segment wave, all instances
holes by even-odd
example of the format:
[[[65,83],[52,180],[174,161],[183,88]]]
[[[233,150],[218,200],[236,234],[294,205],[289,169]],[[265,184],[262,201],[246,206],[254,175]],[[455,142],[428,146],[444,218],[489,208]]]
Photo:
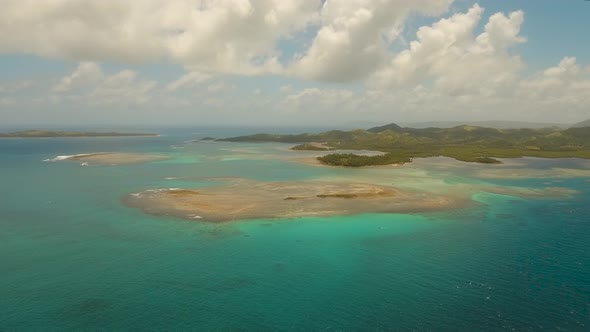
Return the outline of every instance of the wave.
[[[66,160],[74,158],[81,157],[90,156],[94,154],[76,154],[74,155],[60,155],[53,158],[51,158],[43,160],[45,162],[54,162]]]

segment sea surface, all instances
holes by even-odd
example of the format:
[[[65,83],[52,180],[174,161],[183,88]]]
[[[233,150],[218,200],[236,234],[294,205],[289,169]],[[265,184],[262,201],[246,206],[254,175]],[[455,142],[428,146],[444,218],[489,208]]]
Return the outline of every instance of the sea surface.
[[[249,331],[590,331],[590,175],[590,162],[575,159],[561,160],[525,159],[507,162],[504,166],[462,164],[443,159],[423,160],[403,167],[360,170],[314,166],[295,161],[288,145],[209,142],[189,142],[200,137],[253,133],[251,129],[196,129],[186,130],[163,130],[161,137],[16,139],[0,139],[0,331],[153,331],[158,330]],[[295,181],[336,177],[353,179],[357,176],[390,179],[388,184],[423,190],[445,190],[483,185],[532,188],[561,187],[578,191],[574,196],[532,198],[495,194],[482,190],[473,194],[470,206],[454,210],[419,214],[371,214],[300,219],[248,220],[216,224],[147,215],[122,203],[123,196],[146,189],[175,187],[192,188],[215,185],[209,178],[240,177],[264,181]],[[155,153],[172,157],[168,160],[141,164],[85,167],[75,162],[43,162],[57,156],[104,151]],[[498,176],[488,176],[493,167],[514,167],[521,176]]]

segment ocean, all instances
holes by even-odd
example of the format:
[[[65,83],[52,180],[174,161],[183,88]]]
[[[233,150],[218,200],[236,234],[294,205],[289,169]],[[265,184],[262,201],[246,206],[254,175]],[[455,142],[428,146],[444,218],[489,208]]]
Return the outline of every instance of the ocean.
[[[589,331],[590,323],[590,162],[581,160],[548,160],[528,158],[509,161],[504,165],[472,165],[434,157],[397,168],[353,169],[323,167],[297,162],[287,145],[270,143],[189,142],[204,136],[223,137],[254,132],[250,129],[198,129],[164,130],[161,137],[16,139],[0,139],[0,331],[152,331],[157,330],[282,331]],[[289,219],[241,220],[224,223],[211,223],[151,215],[124,205],[122,199],[128,194],[152,188],[198,188],[217,184],[208,178],[237,177],[265,181],[298,181],[328,178],[379,180],[407,189],[446,192],[470,189],[471,205],[440,212],[401,214],[370,214]],[[57,156],[102,151],[157,153],[171,159],[140,164],[86,167],[74,162],[45,162]],[[549,187],[564,188],[576,194],[551,195],[542,190]],[[517,188],[521,191],[487,190],[487,188]]]

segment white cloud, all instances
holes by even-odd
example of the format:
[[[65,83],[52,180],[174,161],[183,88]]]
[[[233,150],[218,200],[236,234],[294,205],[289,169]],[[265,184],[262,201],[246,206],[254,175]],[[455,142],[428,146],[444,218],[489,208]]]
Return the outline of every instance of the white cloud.
[[[291,33],[300,30],[313,20],[321,0],[297,1],[271,0],[171,0],[167,1],[153,0],[122,1],[118,0],[49,0],[45,1],[29,0],[3,0],[0,15],[0,53],[25,53],[76,61],[157,62],[161,60],[170,60],[197,71],[213,71],[230,73],[251,74],[262,72],[275,72],[280,70],[275,45],[279,39],[290,37]]]
[[[15,98],[7,97],[2,96],[1,98],[0,96],[0,106],[5,107],[7,107],[15,105],[16,103],[14,99]]]
[[[207,87],[207,92],[213,94],[221,92],[226,89],[229,88],[222,82],[218,82],[211,84],[208,86]]]
[[[178,79],[172,82],[167,85],[167,91],[173,91],[182,88],[188,88],[197,86],[202,83],[210,79],[211,79],[212,75],[196,71],[187,73]]]
[[[91,62],[83,62],[70,74],[65,76],[51,89],[54,94],[51,99],[55,102],[63,102],[65,101],[82,103],[88,105],[99,105],[114,104],[118,105],[129,104],[141,104],[146,102],[151,98],[150,94],[158,84],[154,81],[146,80],[138,78],[138,73],[130,70],[125,70],[112,74],[105,74],[102,69],[98,64]]]
[[[515,76],[507,89],[497,89],[492,93],[486,94],[480,93],[479,86],[490,87],[489,82],[470,81],[477,93],[456,95],[436,86],[427,86],[420,84],[398,85],[396,89],[386,88],[369,89],[364,91],[337,89],[306,88],[298,90],[286,89],[277,112],[287,110],[293,113],[298,113],[302,122],[313,113],[313,119],[328,119],[370,120],[376,122],[412,122],[429,120],[464,120],[468,121],[495,120],[535,121],[561,123],[573,123],[589,117],[588,108],[590,104],[590,66],[584,68],[578,64],[575,58],[565,57],[558,65],[548,68],[528,77]]]
[[[5,109],[36,107],[42,110],[50,100],[63,109],[97,108],[118,111],[132,109],[165,119],[181,113],[188,117],[206,114],[209,119],[274,123],[309,122],[309,118],[326,123],[363,119],[379,122],[397,121],[408,122],[423,119],[494,119],[574,121],[587,117],[590,100],[590,67],[583,68],[574,57],[566,57],[558,64],[528,77],[523,73],[524,62],[516,52],[516,46],[526,41],[520,31],[524,21],[524,12],[495,13],[484,21],[484,9],[477,5],[418,29],[415,38],[400,52],[391,51],[391,46],[411,14],[436,15],[444,12],[453,1],[351,0],[327,0],[321,8],[321,1],[247,0],[179,0],[171,1],[141,0],[135,1],[5,0],[0,15],[0,52],[28,53],[80,61],[76,69],[51,83],[26,80],[30,83],[7,82],[0,84],[0,105]],[[125,62],[166,61],[183,65],[188,71],[176,80],[159,84],[131,70],[108,72],[92,60]],[[285,64],[279,63],[280,50],[276,44],[303,32],[311,37],[299,56]],[[260,76],[251,80],[234,79],[227,73],[251,75],[279,73],[284,76],[332,82],[360,81],[353,87],[336,84],[325,85],[297,79]]]
[[[509,49],[519,43],[524,42],[524,38],[519,36],[520,27],[523,22],[523,12],[517,11],[507,16],[499,12],[491,16],[482,33],[478,36],[474,36],[474,31],[481,19],[483,9],[475,4],[468,12],[456,14],[447,19],[443,19],[430,26],[421,27],[417,33],[417,40],[410,43],[410,47],[396,55],[387,66],[374,75],[372,83],[377,87],[388,88],[410,87],[433,82],[436,90],[452,96],[478,95],[491,96],[508,87],[514,82],[522,66],[521,57],[510,55]]]
[[[93,84],[95,84],[104,78],[104,75],[99,65],[93,62],[83,62],[78,65],[76,70],[69,75],[65,76],[60,80],[59,84],[55,85],[53,89],[56,92],[64,92],[72,90],[74,88],[81,88]]]
[[[12,94],[17,93],[21,91],[26,90],[34,86],[35,85],[33,81],[29,80],[18,80],[16,81],[0,82],[0,94]]]
[[[124,70],[113,75],[106,77],[103,81],[99,83],[89,96],[91,98],[100,104],[119,104],[123,103],[142,104],[150,100],[150,92],[156,87],[157,83],[153,81],[138,79],[138,75],[136,72],[129,70]]]
[[[331,89],[305,88],[300,91],[294,92],[286,95],[282,101],[281,107],[288,111],[297,112],[324,113],[337,106],[340,112],[345,104],[348,110],[355,107],[349,102],[354,101],[354,94],[352,91],[344,89]]]
[[[430,15],[440,14],[448,8],[453,0],[430,0],[412,1],[390,0],[328,0],[324,3],[321,13],[321,25],[310,47],[301,58],[292,65],[290,70],[292,74],[306,78],[336,82],[358,80],[366,77],[379,67],[386,59],[388,52],[387,48],[390,42],[396,38],[407,15],[412,12]]]
[[[436,15],[443,13],[454,0],[325,0],[286,1],[282,0],[140,0],[136,1],[106,0],[50,0],[46,1],[26,0],[4,0],[0,14],[0,53],[24,53],[76,61],[137,63],[167,61],[183,65],[190,71],[227,73],[248,75],[263,74],[280,74],[285,72],[285,64],[280,62],[281,50],[277,44],[304,32],[311,26],[318,29],[310,48],[302,51],[304,55],[290,64],[288,72],[292,75],[321,80],[338,81],[361,79],[367,76],[386,58],[388,45],[395,39],[409,13]]]
[[[515,97],[537,108],[535,112],[554,112],[558,111],[569,112],[588,112],[588,105],[590,105],[590,67],[584,69],[577,64],[576,58],[572,57],[564,57],[557,66],[549,68],[538,74],[530,78],[523,80],[519,85]]]

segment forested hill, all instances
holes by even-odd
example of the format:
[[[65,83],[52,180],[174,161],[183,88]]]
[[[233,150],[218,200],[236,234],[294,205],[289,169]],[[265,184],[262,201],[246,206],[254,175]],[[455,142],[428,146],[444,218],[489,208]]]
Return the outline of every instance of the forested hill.
[[[573,125],[572,128],[579,128],[590,127],[590,119],[583,121]]]
[[[401,162],[410,160],[414,157],[446,156],[465,161],[474,161],[489,160],[481,158],[496,157],[516,157],[525,156],[548,157],[571,157],[590,158],[590,127],[562,129],[556,128],[532,129],[501,129],[472,126],[459,126],[451,128],[430,128],[420,129],[399,127],[396,123],[363,130],[342,131],[336,130],[313,134],[285,135],[260,134],[223,139],[224,141],[243,142],[275,142],[294,143],[321,142],[335,149],[347,149],[356,150],[363,149],[381,151],[396,157]]]
[[[590,127],[562,129],[555,128],[535,129],[500,129],[470,126],[459,126],[452,128],[427,128],[423,129],[403,128],[394,124],[362,130],[343,131],[336,130],[313,134],[282,135],[264,134],[259,134],[221,139],[221,141],[248,142],[281,142],[290,143],[325,142],[336,148],[369,148],[388,151],[393,148],[411,145],[453,145],[462,144],[495,147],[526,147],[533,150],[571,150],[585,147],[590,148]]]

